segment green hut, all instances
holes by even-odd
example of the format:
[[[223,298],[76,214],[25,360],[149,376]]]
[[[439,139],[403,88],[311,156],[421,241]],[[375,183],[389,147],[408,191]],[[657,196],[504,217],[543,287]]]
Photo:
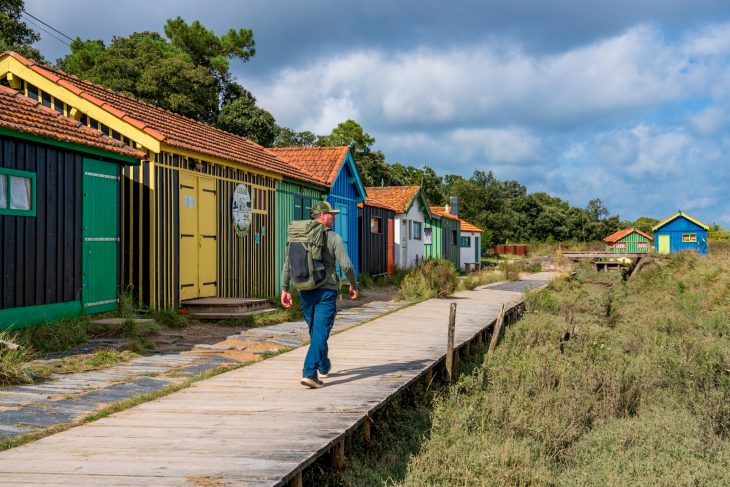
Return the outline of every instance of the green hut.
[[[616,232],[603,239],[606,244],[606,251],[610,253],[648,253],[652,245],[653,238],[645,233],[635,228],[628,228]]]

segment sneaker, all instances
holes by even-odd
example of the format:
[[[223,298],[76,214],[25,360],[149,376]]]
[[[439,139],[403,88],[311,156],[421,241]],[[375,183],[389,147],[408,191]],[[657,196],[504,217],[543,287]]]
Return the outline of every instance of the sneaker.
[[[329,373],[320,373],[322,372],[318,373],[318,378],[329,378]]]
[[[306,376],[302,378],[300,382],[301,384],[310,388],[320,388],[324,386],[323,382],[319,380],[317,376]]]

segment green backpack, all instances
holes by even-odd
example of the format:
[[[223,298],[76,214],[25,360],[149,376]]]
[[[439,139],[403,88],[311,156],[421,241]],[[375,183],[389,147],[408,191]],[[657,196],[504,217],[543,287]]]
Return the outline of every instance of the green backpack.
[[[290,221],[287,231],[287,239],[289,266],[289,271],[291,283],[296,289],[303,291],[317,289],[326,283],[329,278],[323,258],[323,254],[327,241],[327,226],[314,220]]]

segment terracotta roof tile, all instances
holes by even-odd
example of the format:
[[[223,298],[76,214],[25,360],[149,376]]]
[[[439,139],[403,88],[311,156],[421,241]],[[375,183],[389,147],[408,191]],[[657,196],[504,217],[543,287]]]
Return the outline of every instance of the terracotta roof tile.
[[[461,225],[461,231],[472,232],[483,232],[484,230],[462,219],[460,219]]]
[[[455,220],[460,220],[457,216],[450,213],[442,206],[431,206],[430,208],[431,212],[441,217],[443,217]]]
[[[321,181],[284,161],[254,142],[211,126],[118,93],[53,68],[40,65],[8,50],[5,54],[11,56],[48,79],[56,82],[105,110],[116,109],[115,114],[131,125],[134,119],[144,125],[144,131],[154,138],[171,146],[182,149],[267,171],[276,174],[288,176],[294,179],[324,186]]]
[[[349,146],[338,146],[336,147],[299,147],[277,148],[267,149],[282,159],[299,168],[307,172],[328,185],[332,185],[349,150]]]
[[[610,235],[603,239],[606,243],[614,243],[629,235],[635,231],[636,232],[650,240],[653,240],[653,238],[647,234],[637,229],[633,228],[627,228],[618,231]]]
[[[373,203],[380,204],[393,209],[397,214],[401,214],[407,212],[413,200],[417,195],[420,190],[420,186],[391,186],[387,187],[366,187],[367,199],[368,204]]]
[[[44,106],[38,102],[30,99],[7,87],[0,86],[0,127],[15,131],[36,135],[64,142],[74,143],[112,152],[118,154],[139,159],[143,159],[147,157],[145,153],[132,148],[117,140],[107,136],[99,131],[89,128],[74,120],[64,116],[53,110]]]

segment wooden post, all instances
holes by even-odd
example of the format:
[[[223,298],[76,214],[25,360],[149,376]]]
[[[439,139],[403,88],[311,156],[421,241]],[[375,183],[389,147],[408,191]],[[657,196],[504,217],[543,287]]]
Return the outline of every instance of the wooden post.
[[[289,487],[303,487],[303,481],[302,472],[300,469],[289,482]]]
[[[345,440],[343,436],[333,448],[332,453],[332,465],[333,469],[340,471],[344,470],[345,466]]]
[[[369,416],[364,420],[363,427],[363,437],[364,443],[368,444],[371,440],[371,429],[372,421]]]
[[[447,379],[450,383],[453,375],[454,355],[454,339],[455,329],[456,307],[456,303],[452,302],[450,306],[450,313],[448,327],[447,347],[446,356],[446,365]]]
[[[503,324],[504,318],[505,305],[506,304],[502,303],[500,312],[495,325],[489,347],[488,351],[488,355],[492,355],[496,346],[499,335]]]

